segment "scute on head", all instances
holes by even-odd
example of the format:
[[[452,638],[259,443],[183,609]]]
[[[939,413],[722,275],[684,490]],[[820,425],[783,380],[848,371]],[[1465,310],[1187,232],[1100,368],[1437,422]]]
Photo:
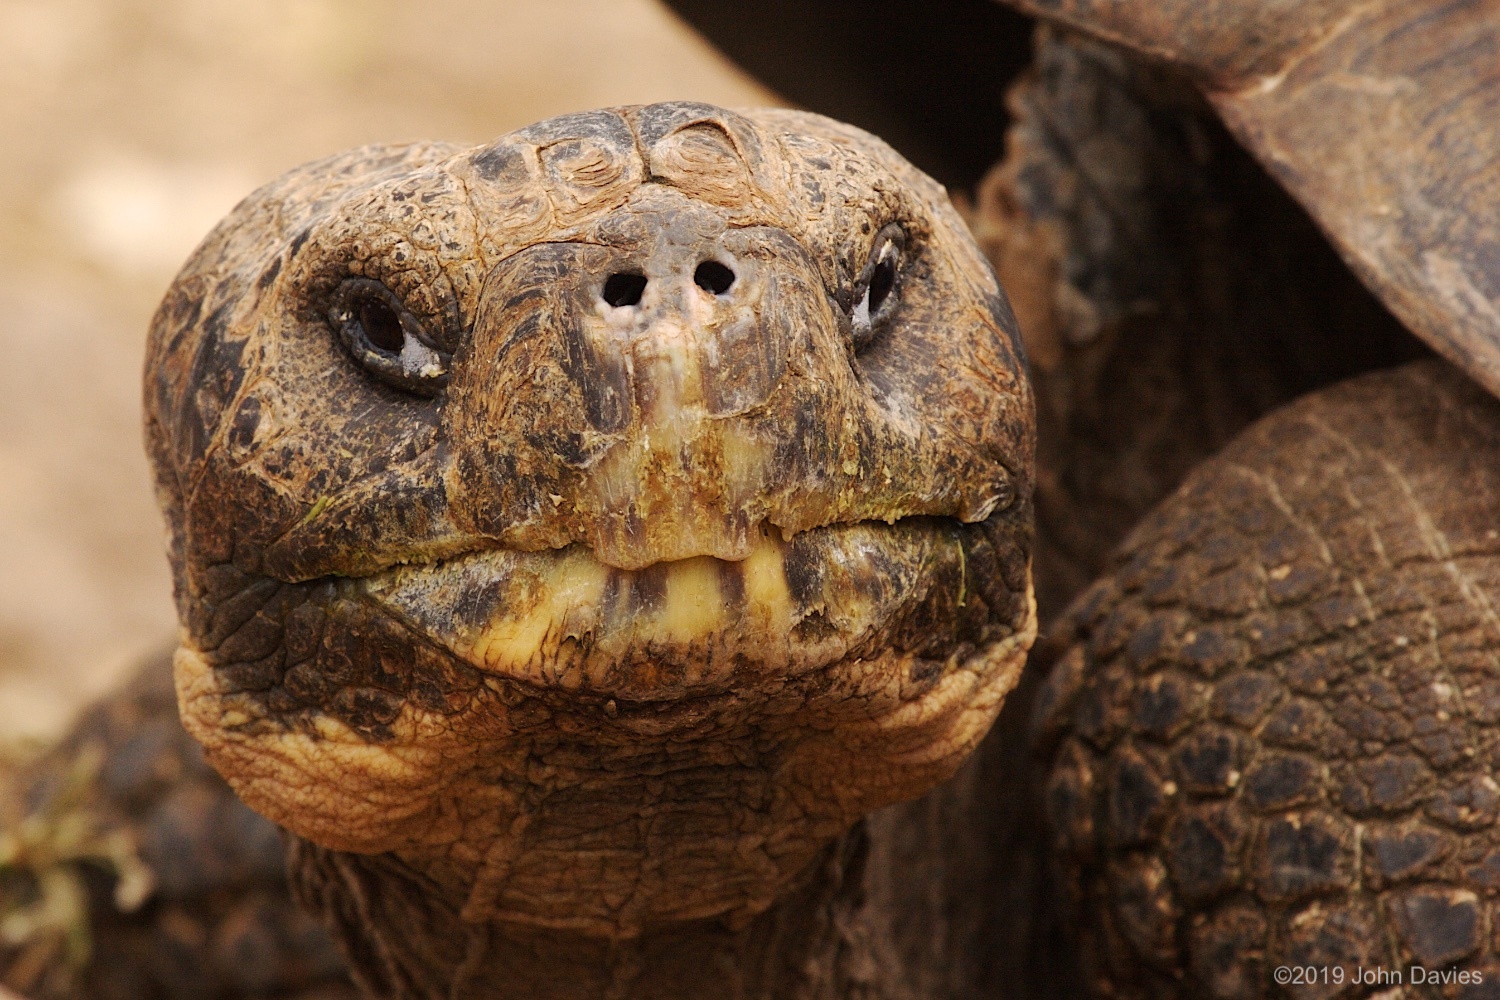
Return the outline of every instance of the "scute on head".
[[[501,919],[619,936],[659,921],[758,911],[797,876],[820,846],[867,810],[920,793],[951,771],[992,720],[1035,632],[1029,585],[1031,405],[1008,306],[941,190],[872,137],[813,115],[670,104],[565,115],[471,151],[442,146],[373,150],[304,167],[248,199],[191,260],[156,317],[147,376],[148,430],[170,532],[184,642],[177,665],[184,718],[215,764],[254,807],[316,843],[347,852],[391,852],[442,883],[469,920]],[[899,261],[871,330],[852,331],[877,256]],[[612,859],[597,872],[577,867],[583,857]]]

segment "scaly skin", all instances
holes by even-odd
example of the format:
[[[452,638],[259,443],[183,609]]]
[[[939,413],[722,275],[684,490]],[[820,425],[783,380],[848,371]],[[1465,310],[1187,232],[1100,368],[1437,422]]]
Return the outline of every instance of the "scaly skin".
[[[1108,573],[1077,601],[1057,630],[1072,642],[1038,699],[1039,734],[1052,762],[1046,797],[1067,892],[1079,909],[1084,962],[1100,995],[1120,997],[1368,996],[1399,985],[1407,996],[1487,995],[1500,981],[1493,935],[1493,901],[1500,883],[1496,723],[1500,716],[1500,537],[1494,515],[1500,480],[1500,403],[1446,364],[1433,360],[1352,380],[1276,411],[1193,472],[1179,491],[1133,529]],[[1277,965],[1318,971],[1284,990],[1271,973]],[[1432,982],[1412,979],[1412,965],[1432,971]]]
[[[184,722],[239,795],[294,834],[294,885],[342,939],[359,981],[377,995],[423,996],[598,995],[697,995],[736,967],[742,995],[896,995],[900,962],[849,971],[847,932],[831,917],[854,884],[833,873],[866,850],[844,834],[872,809],[915,797],[951,775],[987,729],[1016,678],[1035,629],[1029,582],[1032,409],[1009,307],[941,190],[872,137],[813,115],[668,104],[555,118],[474,150],[432,145],[366,149],[302,168],[247,199],[188,261],[153,322],[146,390],[148,437],[169,528],[182,633],[175,670]],[[614,274],[645,278],[634,301],[610,291]],[[695,276],[707,260],[733,275],[718,289]],[[887,240],[889,293],[869,291]],[[370,349],[383,309],[389,350]]]

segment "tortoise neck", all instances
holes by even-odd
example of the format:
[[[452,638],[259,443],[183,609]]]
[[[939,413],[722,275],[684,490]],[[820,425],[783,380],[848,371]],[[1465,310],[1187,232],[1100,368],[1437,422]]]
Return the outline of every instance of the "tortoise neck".
[[[720,920],[682,921],[634,938],[610,939],[461,919],[462,901],[447,900],[432,879],[394,855],[359,855],[330,851],[292,836],[289,860],[294,892],[335,934],[365,990],[372,996],[405,1000],[605,997],[613,1000],[721,997],[725,1000],[796,997],[805,1000],[1010,996],[1039,929],[1022,901],[1038,895],[1035,810],[1021,804],[1023,767],[1016,747],[1003,745],[996,733],[948,782],[918,800],[873,813],[828,846],[770,908],[736,928]]]
[[[432,881],[395,855],[360,855],[327,850],[297,837],[289,837],[289,865],[298,901],[321,917],[340,942],[358,982],[370,996],[408,1000],[445,1000],[457,996],[481,1000],[605,997],[612,998],[797,997],[897,996],[905,993],[882,985],[900,978],[881,954],[868,927],[867,866],[872,853],[869,822],[864,821],[824,850],[802,878],[767,910],[738,928],[717,920],[685,922],[626,939],[610,939],[495,922],[468,923]]]

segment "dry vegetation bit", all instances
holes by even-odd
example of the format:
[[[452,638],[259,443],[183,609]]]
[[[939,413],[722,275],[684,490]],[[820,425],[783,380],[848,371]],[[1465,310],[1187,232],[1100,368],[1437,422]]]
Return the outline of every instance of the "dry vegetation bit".
[[[77,986],[75,978],[88,962],[92,952],[91,903],[100,885],[111,886],[106,899],[119,913],[132,913],[144,903],[152,889],[152,875],[140,858],[133,836],[99,811],[95,786],[104,755],[99,745],[83,746],[54,784],[26,791],[0,784],[0,954],[7,984],[26,993],[40,988],[49,994],[64,993]],[[13,751],[6,754],[8,773],[34,753]]]

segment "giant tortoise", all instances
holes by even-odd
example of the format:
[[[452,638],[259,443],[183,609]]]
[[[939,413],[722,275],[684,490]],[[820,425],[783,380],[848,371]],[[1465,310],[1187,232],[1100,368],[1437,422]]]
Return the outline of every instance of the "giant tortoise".
[[[153,322],[145,405],[183,627],[172,673],[185,727],[244,802],[283,827],[292,896],[330,932],[359,991],[389,997],[807,997],[1487,995],[1500,987],[1492,909],[1500,886],[1496,576],[1497,347],[1494,121],[1500,12],[1493,3],[1078,3],[1023,3],[1050,20],[1011,95],[1007,155],[963,208],[1015,311],[939,187],[867,133],[806,113],[667,104],[563,116],[474,149],[435,144],[368,148],[303,167],[245,200],[188,261]],[[334,996],[347,989],[325,946],[276,891],[264,826],[224,793],[163,713],[161,667],[23,780],[22,804],[44,810],[71,750],[104,745],[96,811],[137,831],[160,888],[134,916],[96,905],[96,962],[71,978],[29,965],[32,989],[117,995]],[[175,981],[154,948],[211,954]],[[1259,154],[1309,217],[1235,144]]]

